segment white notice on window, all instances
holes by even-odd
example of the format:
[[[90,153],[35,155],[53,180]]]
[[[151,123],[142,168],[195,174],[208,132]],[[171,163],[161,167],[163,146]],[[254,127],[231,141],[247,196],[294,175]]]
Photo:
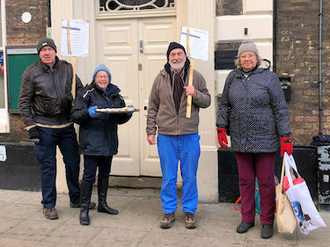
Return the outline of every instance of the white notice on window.
[[[186,27],[182,27],[181,32],[181,39],[180,43],[184,46],[187,52],[188,57],[190,57],[194,59],[200,59],[207,62],[208,58],[209,38],[209,34],[207,31]]]
[[[64,19],[62,20],[61,35],[61,55],[66,56],[70,56],[83,57],[88,56],[89,52],[89,21],[70,19]]]

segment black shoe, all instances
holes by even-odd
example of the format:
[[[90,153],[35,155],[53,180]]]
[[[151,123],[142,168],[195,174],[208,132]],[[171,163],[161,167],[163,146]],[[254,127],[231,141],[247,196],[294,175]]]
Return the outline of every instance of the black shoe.
[[[73,208],[81,208],[82,206],[81,202],[75,203],[70,202],[70,207]],[[92,202],[90,202],[89,205],[89,209],[94,209],[96,207],[96,203]]]
[[[245,233],[250,229],[248,228],[254,227],[254,222],[249,223],[242,221],[239,226],[238,226],[236,230],[237,230],[238,233],[243,234],[241,233]]]
[[[91,207],[95,207],[95,205],[91,205],[92,203],[90,202],[91,198],[92,190],[92,184],[83,180],[82,179],[81,186],[81,191],[80,189],[81,195],[81,203],[78,203],[74,205],[76,206],[80,206],[81,208],[80,217],[80,224],[83,225],[90,225],[89,210]]]
[[[106,214],[117,215],[119,213],[118,210],[114,209],[110,207],[106,204],[102,204],[100,205],[99,203],[97,210],[97,212],[108,213]]]
[[[80,224],[83,225],[88,225],[90,224],[89,211],[90,210],[87,210],[81,209],[80,215],[79,220],[80,218]]]
[[[261,237],[261,238],[266,239],[268,239],[272,237],[273,235],[273,225],[262,224]]]
[[[107,195],[108,187],[109,177],[99,177],[98,182],[98,206],[97,211],[113,215],[117,215],[118,213],[118,211],[117,210],[112,208],[107,205]]]

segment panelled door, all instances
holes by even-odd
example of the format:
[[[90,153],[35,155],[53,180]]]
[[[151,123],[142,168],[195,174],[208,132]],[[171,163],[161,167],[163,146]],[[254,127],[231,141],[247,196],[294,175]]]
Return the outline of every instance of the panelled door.
[[[135,113],[129,122],[119,126],[118,134],[119,138],[119,145],[118,154],[114,157],[111,175],[136,176],[142,175],[149,176],[161,176],[161,173],[156,145],[150,146],[147,141],[146,130],[146,120],[149,94],[155,77],[162,68],[166,62],[166,52],[169,42],[175,41],[176,24],[175,17],[157,18],[121,19],[98,20],[96,29],[97,41],[97,64],[104,63],[110,69],[112,76],[112,82],[119,87],[127,105],[133,105],[141,111]]]

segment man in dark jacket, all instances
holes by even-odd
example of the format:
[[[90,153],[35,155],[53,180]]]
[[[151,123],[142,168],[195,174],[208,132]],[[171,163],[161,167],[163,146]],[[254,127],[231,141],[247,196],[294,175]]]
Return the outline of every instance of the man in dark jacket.
[[[92,83],[86,86],[79,94],[72,110],[72,118],[74,122],[80,125],[79,134],[80,147],[81,151],[84,155],[84,171],[81,186],[81,190],[82,206],[80,216],[80,223],[83,225],[90,225],[89,211],[89,207],[92,191],[92,187],[95,181],[96,173],[98,167],[98,204],[97,211],[109,214],[118,214],[118,211],[112,208],[107,205],[107,194],[109,178],[113,156],[118,153],[118,124],[126,123],[132,117],[132,111],[126,112],[116,112],[112,114],[106,113],[98,113],[96,108],[108,108],[112,109],[117,108],[123,108],[120,110],[125,110],[125,102],[122,96],[119,94],[120,90],[117,86],[111,83],[111,74],[108,68],[103,63],[95,69]]]
[[[70,204],[71,207],[78,207],[81,205],[79,184],[78,180],[80,159],[74,126],[69,117],[72,105],[73,97],[71,92],[73,76],[73,72],[72,65],[66,61],[58,59],[56,55],[57,49],[53,40],[49,38],[42,38],[37,45],[38,54],[40,59],[35,63],[26,68],[22,76],[19,104],[21,116],[29,133],[29,140],[35,142],[34,149],[38,160],[41,165],[41,181],[43,212],[46,218],[52,220],[57,219],[58,215],[55,208],[56,202],[56,146],[58,146],[63,156],[66,172],[67,185],[69,190]],[[83,85],[78,77],[76,77],[76,86],[78,90],[82,89]]]

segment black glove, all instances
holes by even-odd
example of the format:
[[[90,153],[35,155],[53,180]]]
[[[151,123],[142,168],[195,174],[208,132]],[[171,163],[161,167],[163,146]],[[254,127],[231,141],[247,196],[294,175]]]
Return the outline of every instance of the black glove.
[[[27,139],[31,142],[35,142],[33,143],[38,144],[40,142],[40,138],[39,131],[37,128],[38,127],[32,127],[32,128],[28,130],[29,135],[29,139]]]

